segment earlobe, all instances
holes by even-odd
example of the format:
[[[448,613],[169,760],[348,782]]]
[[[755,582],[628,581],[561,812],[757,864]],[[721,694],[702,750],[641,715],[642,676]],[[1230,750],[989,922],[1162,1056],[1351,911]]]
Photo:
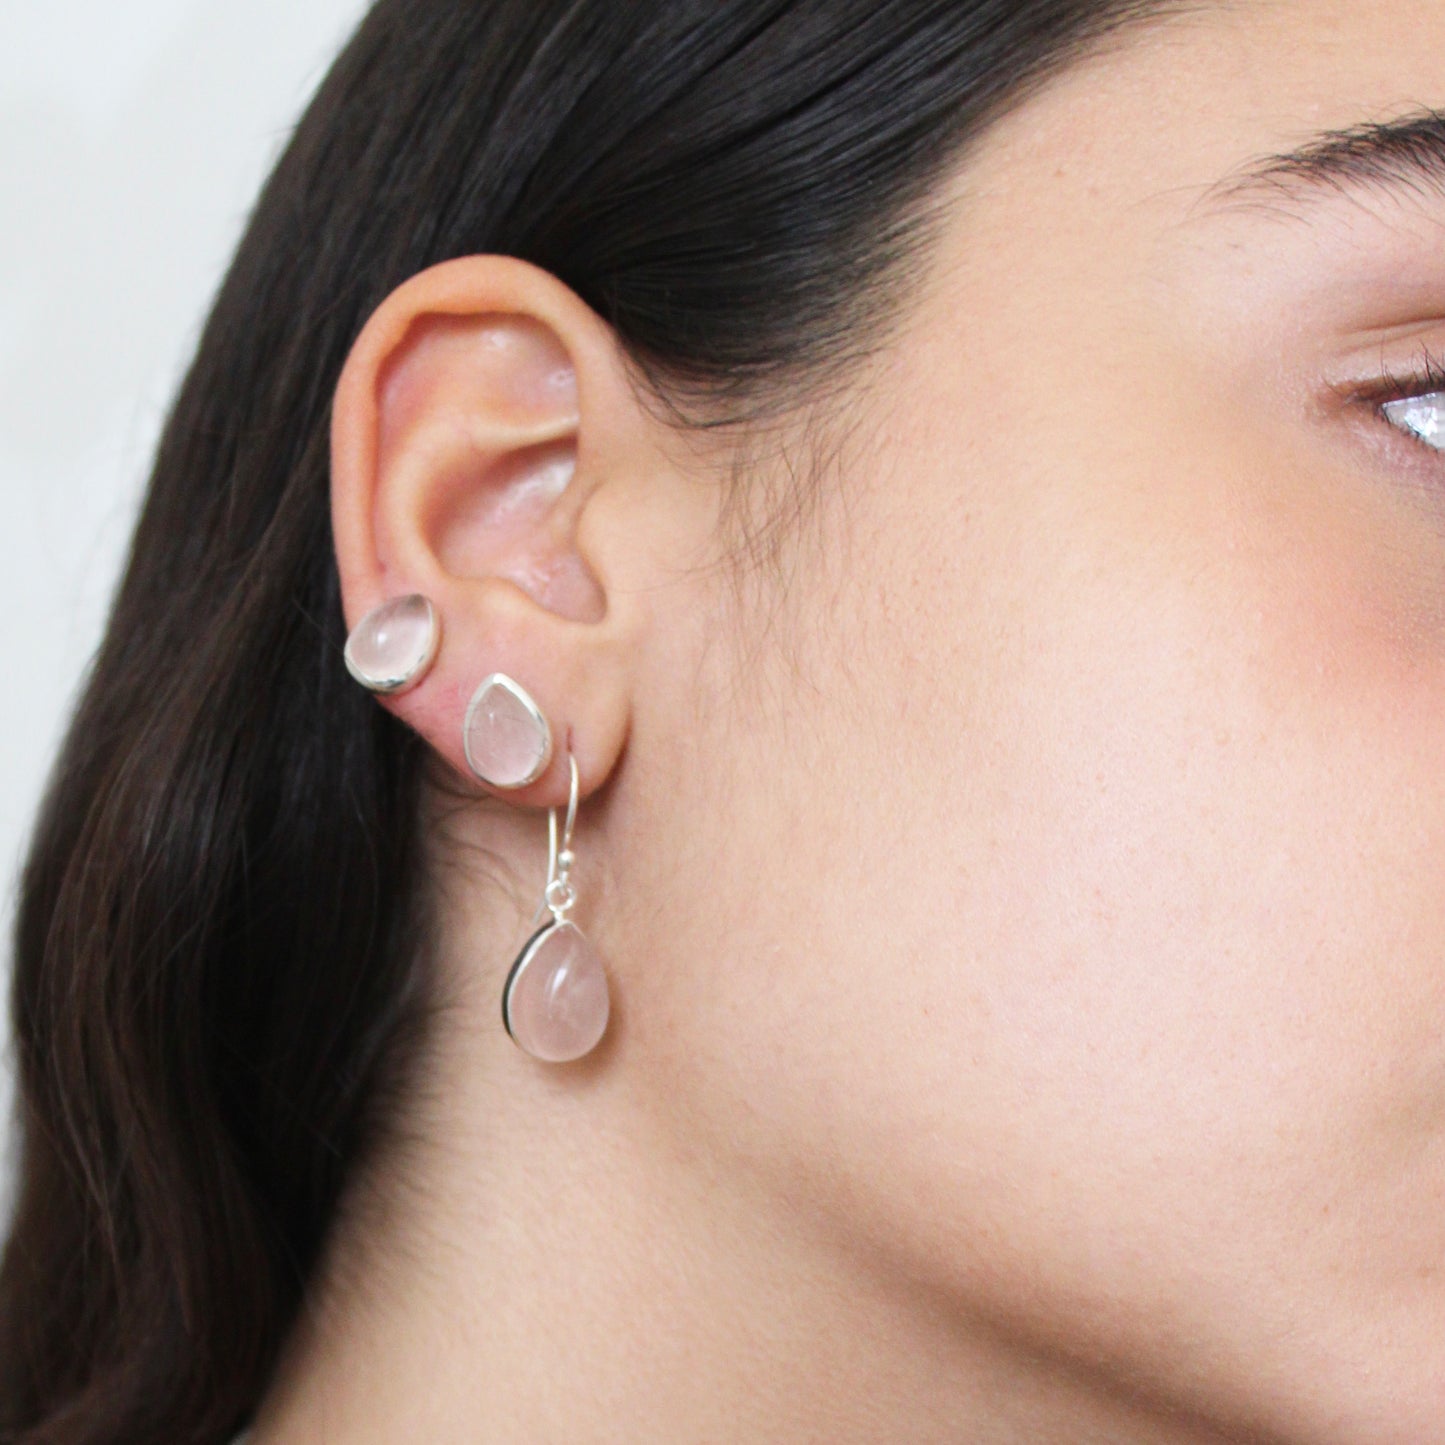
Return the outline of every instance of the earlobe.
[[[332,420],[332,516],[346,621],[354,636],[346,661],[356,676],[462,771],[541,804],[567,787],[567,750],[552,747],[507,782],[472,765],[477,717],[495,710],[474,703],[485,679],[495,673],[517,679],[559,738],[572,737],[585,792],[602,781],[622,747],[628,710],[629,607],[614,605],[595,559],[578,550],[579,518],[626,448],[614,358],[599,320],[555,278],[513,257],[464,257],[413,277],[389,296],[357,339],[337,387]],[[613,402],[587,409],[584,396]]]

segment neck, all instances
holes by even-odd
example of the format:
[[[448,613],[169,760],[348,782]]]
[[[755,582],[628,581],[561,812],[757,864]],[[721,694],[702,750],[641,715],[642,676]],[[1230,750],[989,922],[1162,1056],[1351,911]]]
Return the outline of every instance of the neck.
[[[717,1129],[681,1130],[656,1098],[667,1082],[648,1066],[647,1033],[669,1025],[616,1006],[647,995],[641,978],[614,991],[614,1018],[599,1049],[574,1065],[548,1066],[524,1056],[502,1031],[498,998],[509,957],[477,968],[496,953],[496,908],[473,903],[478,918],[451,917],[442,972],[454,990],[406,1124],[351,1188],[247,1445],[390,1445],[400,1439],[466,1442],[805,1441],[1016,1442],[1101,1440],[1179,1445],[1223,1438],[1127,1408],[1094,1380],[999,1336],[845,1235],[822,1205],[782,1183],[767,1161],[719,1146]],[[598,942],[611,967],[647,955],[616,939]],[[535,899],[517,906],[519,938]]]

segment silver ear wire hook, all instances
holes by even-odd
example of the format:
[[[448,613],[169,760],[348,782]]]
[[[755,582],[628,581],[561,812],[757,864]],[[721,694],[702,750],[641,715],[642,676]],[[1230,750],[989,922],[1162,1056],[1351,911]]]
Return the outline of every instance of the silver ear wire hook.
[[[558,921],[564,921],[566,913],[575,903],[575,892],[569,880],[570,870],[575,859],[571,847],[579,794],[579,775],[576,759],[569,751],[570,784],[568,806],[562,846],[559,854],[556,843],[556,809],[549,809],[549,881],[545,893]],[[551,895],[555,888],[562,899],[560,903],[552,902]]]
[[[567,914],[575,904],[576,894],[569,876],[575,857],[571,847],[578,802],[579,776],[576,760],[569,750],[570,788],[562,845],[559,852],[557,841],[557,807],[549,808],[549,854],[547,879],[542,901],[528,926],[534,927],[549,907],[557,923],[565,922]]]

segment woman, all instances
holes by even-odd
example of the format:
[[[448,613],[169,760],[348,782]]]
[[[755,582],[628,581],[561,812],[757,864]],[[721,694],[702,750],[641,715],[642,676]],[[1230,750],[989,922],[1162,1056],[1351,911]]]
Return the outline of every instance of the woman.
[[[12,1442],[336,1441],[1445,1442],[1445,459],[1445,85],[1432,0],[1182,4],[921,0],[379,2],[331,70],[265,188],[169,419],[110,626],[54,773],[22,881],[13,1013],[23,1092],[21,1191],[0,1290],[0,1438]]]

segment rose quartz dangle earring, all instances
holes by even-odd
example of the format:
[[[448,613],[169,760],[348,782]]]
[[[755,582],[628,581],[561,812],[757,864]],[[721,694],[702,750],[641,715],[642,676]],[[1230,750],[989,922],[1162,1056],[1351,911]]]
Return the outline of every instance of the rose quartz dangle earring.
[[[576,759],[569,753],[571,787],[562,847],[557,848],[557,809],[549,809],[549,872],[542,903],[554,916],[526,942],[509,971],[502,994],[502,1017],[507,1032],[524,1051],[546,1062],[563,1062],[578,1059],[596,1047],[606,1029],[610,1008],[609,984],[601,960],[591,942],[567,916],[577,897],[569,876],[574,857],[570,846],[577,802],[578,774]]]
[[[545,1062],[567,1062],[584,1056],[596,1046],[606,1029],[611,1005],[607,975],[595,948],[568,915],[577,899],[569,874],[575,859],[571,846],[579,791],[578,763],[568,749],[571,788],[560,850],[557,838],[557,809],[549,809],[549,859],[547,884],[533,924],[549,908],[553,917],[529,938],[511,966],[502,991],[502,1018],[509,1036],[527,1053]],[[540,777],[552,755],[551,731],[545,716],[524,689],[505,674],[494,673],[484,680],[473,697],[464,726],[464,748],[469,766],[485,783],[504,788],[522,787]]]

